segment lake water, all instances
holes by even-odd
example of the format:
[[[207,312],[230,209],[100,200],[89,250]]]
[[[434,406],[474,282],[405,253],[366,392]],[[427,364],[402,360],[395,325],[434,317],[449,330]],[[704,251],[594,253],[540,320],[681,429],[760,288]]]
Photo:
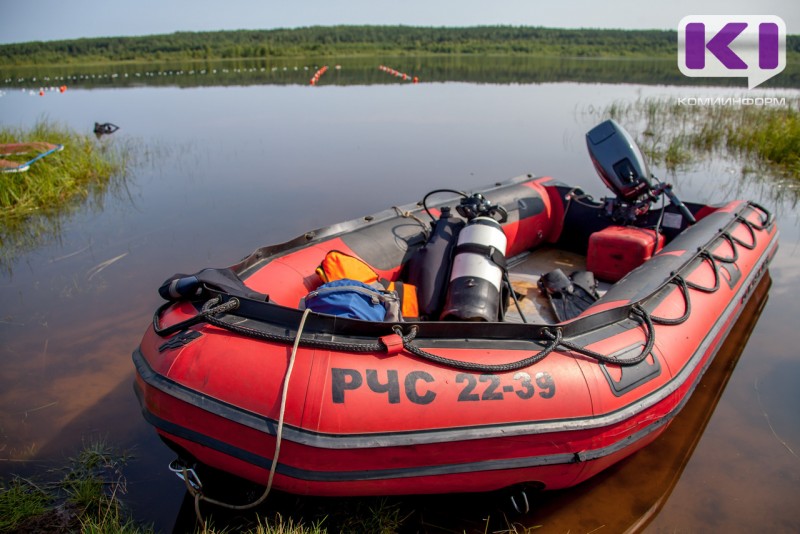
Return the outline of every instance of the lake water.
[[[142,418],[132,387],[133,369],[130,357],[160,300],[156,289],[170,274],[232,264],[258,246],[281,242],[311,229],[421,199],[429,189],[446,187],[468,190],[525,173],[554,176],[599,198],[607,193],[589,161],[583,136],[610,103],[649,97],[754,96],[798,98],[797,84],[747,93],[743,87],[684,85],[674,66],[567,62],[543,69],[518,60],[493,71],[432,61],[387,59],[334,64],[315,87],[307,83],[322,61],[143,68],[129,67],[125,72],[79,71],[0,73],[0,125],[25,127],[45,118],[89,134],[95,122],[112,122],[122,129],[99,142],[130,147],[135,159],[126,178],[94,201],[51,222],[37,240],[5,241],[0,281],[0,475],[36,473],[61,462],[91,439],[101,438],[135,454],[126,470],[129,501],[137,518],[167,532],[193,524],[183,485],[165,468],[173,456]],[[781,247],[771,267],[772,284],[762,301],[745,315],[690,405],[660,440],[587,485],[538,497],[529,515],[508,520],[546,532],[615,532],[637,527],[652,532],[800,530],[800,334],[796,326],[800,310],[800,224],[797,188],[761,175],[741,176],[740,163],[721,155],[674,175],[655,165],[654,174],[672,181],[680,198],[710,203],[742,198],[758,201],[777,213]],[[398,500],[414,512],[412,530],[484,532],[488,515],[493,529],[506,527],[501,512],[479,496]],[[377,69],[383,63],[421,78],[418,84],[403,81]],[[276,501],[288,515],[298,501],[280,497]],[[67,85],[67,91],[38,94],[41,87]],[[325,506],[325,500],[306,499],[302,507]]]

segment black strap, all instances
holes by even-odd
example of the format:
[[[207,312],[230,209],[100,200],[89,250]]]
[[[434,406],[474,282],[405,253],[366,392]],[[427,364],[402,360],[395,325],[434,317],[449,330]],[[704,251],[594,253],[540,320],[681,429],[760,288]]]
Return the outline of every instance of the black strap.
[[[460,244],[455,247],[455,254],[464,253],[471,253],[480,255],[486,257],[504,271],[506,270],[507,266],[504,254],[499,250],[492,246],[489,246],[476,243],[463,243],[465,244]]]

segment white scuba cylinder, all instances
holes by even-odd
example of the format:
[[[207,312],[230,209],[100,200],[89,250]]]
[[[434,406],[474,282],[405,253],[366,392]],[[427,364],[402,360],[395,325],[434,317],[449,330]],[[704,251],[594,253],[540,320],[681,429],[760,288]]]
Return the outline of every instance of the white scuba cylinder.
[[[480,216],[469,221],[459,234],[452,266],[446,301],[441,315],[441,319],[476,321],[498,321],[507,239],[500,224],[491,217]]]

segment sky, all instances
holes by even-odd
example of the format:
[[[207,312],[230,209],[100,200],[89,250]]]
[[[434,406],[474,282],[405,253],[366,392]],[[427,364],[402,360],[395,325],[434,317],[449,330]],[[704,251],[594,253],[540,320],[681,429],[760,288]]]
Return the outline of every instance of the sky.
[[[309,0],[0,0],[0,43],[59,40],[88,37],[162,34],[180,31],[200,31],[285,28],[318,25],[353,24],[440,26],[509,25],[573,28],[676,29],[680,20],[687,15],[731,14],[746,15],[777,15],[785,21],[788,34],[800,34],[800,2],[796,0],[552,0]]]

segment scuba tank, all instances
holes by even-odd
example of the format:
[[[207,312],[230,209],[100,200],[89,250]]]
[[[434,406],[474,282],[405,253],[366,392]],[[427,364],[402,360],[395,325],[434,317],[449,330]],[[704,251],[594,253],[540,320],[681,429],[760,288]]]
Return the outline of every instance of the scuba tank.
[[[410,258],[408,268],[408,282],[416,287],[420,318],[433,319],[437,317],[441,308],[451,264],[452,253],[459,231],[464,225],[463,221],[451,215],[450,206],[441,208],[441,214],[434,224],[432,233],[425,245],[421,248]]]
[[[503,277],[506,266],[505,259],[507,239],[499,222],[492,217],[499,212],[502,216],[501,221],[506,221],[507,215],[503,207],[491,205],[479,195],[462,200],[461,205],[457,208],[460,214],[468,218],[468,223],[459,234],[455,252],[445,304],[440,319],[445,320],[482,321],[492,322],[499,320]]]

